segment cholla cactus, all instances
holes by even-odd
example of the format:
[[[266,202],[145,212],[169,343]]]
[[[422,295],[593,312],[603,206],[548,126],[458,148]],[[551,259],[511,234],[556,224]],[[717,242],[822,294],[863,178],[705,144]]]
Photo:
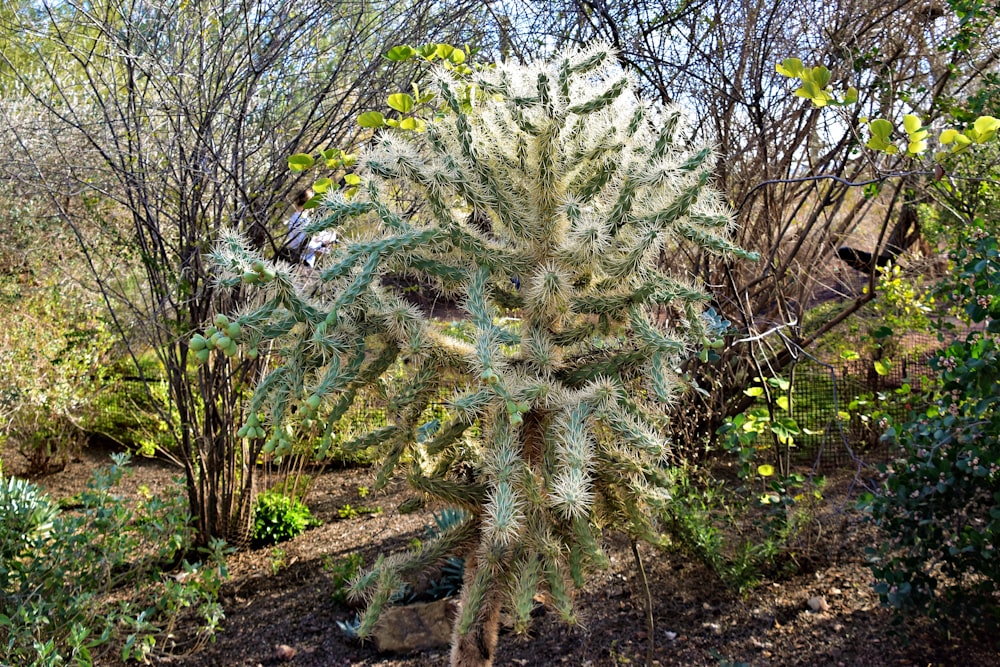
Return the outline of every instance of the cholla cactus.
[[[466,579],[454,635],[453,664],[490,664],[500,610],[506,606],[523,628],[540,590],[568,621],[573,619],[570,588],[581,585],[586,569],[603,564],[600,529],[611,525],[637,538],[655,538],[654,518],[667,489],[665,470],[668,446],[654,422],[657,401],[668,401],[677,384],[671,370],[706,336],[702,290],[684,278],[670,277],[663,268],[687,243],[741,255],[725,237],[732,215],[709,184],[710,149],[682,146],[682,116],[678,110],[655,108],[635,96],[633,78],[616,65],[614,53],[603,45],[528,66],[500,65],[459,79],[444,69],[435,73],[434,91],[447,112],[420,134],[381,133],[358,161],[362,183],[355,197],[329,196],[310,232],[336,227],[345,243],[325,261],[319,285],[302,285],[292,270],[254,258],[237,237],[224,240],[216,254],[230,282],[263,283],[259,306],[238,316],[238,343],[254,348],[268,339],[279,341],[281,364],[261,382],[253,399],[254,429],[270,428],[267,450],[282,453],[298,428],[322,425],[328,438],[360,388],[378,379],[401,357],[407,362],[407,379],[389,399],[392,422],[347,447],[381,446],[385,457],[378,481],[404,466],[413,487],[469,511],[469,519],[410,555],[384,558],[353,587],[369,601],[358,634],[369,633],[378,614],[414,572],[455,552],[467,558]],[[432,281],[441,292],[461,297],[476,334],[471,342],[449,334],[377,280],[385,272],[407,273]],[[446,424],[425,423],[425,409],[445,388],[454,390]],[[462,435],[477,422],[483,435],[471,446]]]

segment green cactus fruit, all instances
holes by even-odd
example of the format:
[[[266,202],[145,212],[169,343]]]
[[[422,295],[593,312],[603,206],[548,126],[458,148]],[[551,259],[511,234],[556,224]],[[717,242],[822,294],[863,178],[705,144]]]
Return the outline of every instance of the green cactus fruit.
[[[224,313],[218,313],[215,317],[213,322],[216,327],[221,330],[225,328],[229,323],[229,319]]]
[[[252,360],[258,358],[259,352],[257,347],[252,347],[247,350],[247,357]]]
[[[260,281],[260,276],[255,272],[250,271],[242,273],[241,279],[244,283],[249,284],[256,284]]]
[[[253,261],[251,265],[251,269],[254,273],[259,274],[265,271],[266,267],[263,261],[258,259]]]
[[[236,339],[240,336],[242,329],[241,325],[237,322],[231,322],[225,329],[226,334],[232,339]]]
[[[191,339],[189,343],[189,349],[194,352],[197,352],[206,348],[206,339],[199,334],[195,334]]]
[[[209,359],[211,350],[204,348],[199,350],[194,353],[196,361],[200,364],[206,363]]]

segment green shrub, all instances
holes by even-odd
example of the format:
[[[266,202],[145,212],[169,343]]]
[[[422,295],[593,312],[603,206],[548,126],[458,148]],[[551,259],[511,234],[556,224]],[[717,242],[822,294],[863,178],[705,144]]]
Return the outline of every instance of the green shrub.
[[[24,459],[28,475],[40,475],[66,464],[74,451],[80,448],[85,434],[82,425],[93,411],[97,398],[105,388],[99,371],[113,347],[114,333],[98,315],[100,311],[87,296],[71,286],[61,284],[31,285],[12,285],[9,281],[0,285],[0,294],[12,288],[21,292],[16,309],[0,312],[0,328],[4,333],[0,346],[0,440],[5,457],[14,450]]]
[[[869,499],[872,518],[888,533],[887,542],[872,550],[872,568],[877,581],[876,588],[883,600],[897,607],[913,609],[933,616],[960,612],[997,614],[996,596],[1000,591],[1000,560],[995,547],[1000,528],[1000,354],[995,338],[1000,329],[1000,256],[996,237],[982,234],[973,248],[960,250],[955,257],[962,269],[949,289],[972,322],[985,323],[987,327],[949,345],[931,364],[939,374],[939,384],[926,411],[912,413],[906,422],[890,427],[886,436],[900,446],[900,457],[882,470],[887,474],[883,493]]]
[[[60,512],[37,486],[17,481],[6,481],[0,491],[0,539],[3,551],[0,566],[0,649],[9,665],[92,665],[119,643],[123,659],[149,659],[155,650],[178,648],[162,641],[172,636],[179,618],[197,614],[201,628],[190,640],[193,644],[209,640],[223,614],[215,599],[225,573],[222,544],[216,544],[201,564],[182,563],[183,573],[175,577],[163,576],[190,547],[193,541],[181,493],[168,494],[165,501],[151,496],[132,506],[111,491],[123,477],[127,456],[120,456],[110,468],[98,471],[86,490],[79,497],[80,509]]]
[[[320,524],[313,517],[308,507],[299,500],[274,491],[268,491],[258,496],[254,509],[253,545],[257,547],[279,543],[294,538],[309,528]]]

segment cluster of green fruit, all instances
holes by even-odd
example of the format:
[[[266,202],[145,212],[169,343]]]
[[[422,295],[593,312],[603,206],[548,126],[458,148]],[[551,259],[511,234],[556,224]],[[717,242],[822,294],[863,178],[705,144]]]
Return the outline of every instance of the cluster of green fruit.
[[[292,447],[291,441],[285,433],[276,432],[271,438],[266,441],[262,449],[263,453],[268,454],[272,454],[277,457],[280,457],[291,453]],[[263,436],[263,432],[258,426],[258,432]]]
[[[242,332],[242,328],[239,322],[232,322],[223,314],[218,314],[215,318],[213,326],[207,328],[204,335],[196,333],[191,339],[189,346],[198,363],[207,363],[211,352],[216,349],[221,351],[228,357],[235,357],[239,350],[237,342]],[[254,347],[247,350],[247,355],[252,359],[257,357],[258,350]]]
[[[260,260],[255,260],[251,265],[250,270],[244,272],[242,276],[242,281],[250,285],[268,283],[274,280],[276,276],[275,271],[269,268]]]
[[[241,438],[256,439],[265,437],[265,433],[260,424],[258,415],[255,413],[251,413],[245,425],[240,428],[237,432],[237,436]]]

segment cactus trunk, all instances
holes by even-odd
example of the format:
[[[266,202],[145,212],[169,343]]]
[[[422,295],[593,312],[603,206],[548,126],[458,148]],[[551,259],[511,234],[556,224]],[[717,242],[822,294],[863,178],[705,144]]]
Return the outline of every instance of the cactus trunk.
[[[503,599],[503,590],[495,577],[487,589],[471,627],[463,633],[461,626],[461,612],[456,620],[452,638],[451,667],[491,667],[494,660],[498,639]],[[470,598],[478,572],[479,561],[474,552],[466,556],[464,583],[460,603],[460,609],[464,609],[468,605],[473,603]]]

